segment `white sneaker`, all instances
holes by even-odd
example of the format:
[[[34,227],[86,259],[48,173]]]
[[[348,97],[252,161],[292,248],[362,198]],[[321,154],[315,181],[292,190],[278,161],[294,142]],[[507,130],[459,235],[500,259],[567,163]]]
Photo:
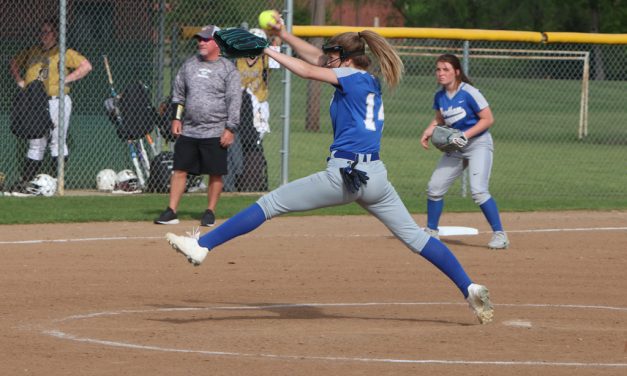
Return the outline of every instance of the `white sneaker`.
[[[436,239],[440,240],[439,235],[439,230],[436,229],[436,230],[425,227],[424,230],[428,235]]]
[[[468,288],[468,292],[469,294],[467,300],[471,308],[477,317],[481,324],[486,324],[492,321],[493,317],[493,307],[489,295],[489,291],[485,286],[472,283]]]
[[[199,231],[196,227],[191,233],[188,233],[188,236],[181,236],[170,233],[166,233],[166,238],[172,247],[174,249],[185,256],[189,262],[195,266],[199,265],[203,262],[209,251],[207,248],[201,247],[198,243],[199,235]]]
[[[488,244],[489,249],[507,249],[510,243],[508,239],[507,234],[503,231],[498,231],[494,232],[491,240]]]

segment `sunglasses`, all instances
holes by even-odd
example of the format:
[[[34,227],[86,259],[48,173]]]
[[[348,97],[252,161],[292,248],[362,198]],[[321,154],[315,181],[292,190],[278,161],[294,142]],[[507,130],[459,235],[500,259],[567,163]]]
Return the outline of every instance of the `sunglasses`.
[[[203,42],[207,42],[211,40],[213,40],[213,38],[209,38],[197,37],[198,40]]]

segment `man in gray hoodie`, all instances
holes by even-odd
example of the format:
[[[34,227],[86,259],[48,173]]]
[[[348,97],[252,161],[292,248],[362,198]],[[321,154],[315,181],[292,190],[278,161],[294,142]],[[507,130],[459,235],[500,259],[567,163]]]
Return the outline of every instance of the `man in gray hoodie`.
[[[196,175],[209,174],[208,194],[208,206],[201,219],[201,226],[213,226],[215,222],[215,209],[223,187],[222,176],[227,174],[227,148],[233,143],[240,119],[241,96],[240,75],[234,64],[229,60],[220,56],[220,49],[212,37],[219,28],[213,25],[208,25],[195,35],[197,41],[198,53],[184,62],[177,74],[172,91],[172,134],[177,137],[174,153],[173,171],[170,188],[169,207],[153,222],[157,224],[178,224],[177,208],[185,190],[188,173]]]

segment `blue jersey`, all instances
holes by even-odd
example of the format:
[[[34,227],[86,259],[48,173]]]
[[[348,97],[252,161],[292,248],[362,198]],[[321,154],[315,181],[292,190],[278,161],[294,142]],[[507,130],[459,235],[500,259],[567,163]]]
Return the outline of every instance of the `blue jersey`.
[[[333,68],[339,82],[332,99],[330,107],[330,113],[334,134],[334,140],[330,148],[331,151],[336,150],[367,154],[379,151],[384,121],[384,112],[380,84],[377,78],[367,72],[352,68]]]
[[[446,125],[460,130],[464,132],[476,124],[479,120],[478,113],[485,108],[488,107],[488,103],[483,95],[476,88],[469,84],[462,82],[456,93],[450,98],[444,88],[435,93],[433,108],[441,113],[444,119]]]

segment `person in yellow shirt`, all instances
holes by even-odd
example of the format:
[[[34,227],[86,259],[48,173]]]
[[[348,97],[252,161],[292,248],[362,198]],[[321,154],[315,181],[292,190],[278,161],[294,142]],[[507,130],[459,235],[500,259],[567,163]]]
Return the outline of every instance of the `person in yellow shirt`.
[[[265,55],[237,59],[236,65],[240,74],[242,86],[253,98],[254,127],[259,134],[259,139],[262,139],[265,134],[270,132],[269,121],[268,86],[269,60]],[[257,36],[267,39],[265,33],[260,29],[253,28],[249,31]]]
[[[268,99],[269,57],[262,55],[260,56],[240,58],[235,62],[241,78],[241,84],[244,94],[240,127],[239,148],[239,154],[237,145],[229,151],[230,155],[230,162],[233,166],[233,172],[237,191],[268,191],[267,162],[264,155],[262,140],[265,134],[270,132],[269,119],[270,115]],[[262,38],[267,39],[265,32],[260,29],[255,28],[248,30],[253,34]],[[244,106],[248,101],[249,107]]]
[[[50,116],[54,126],[49,135],[36,139],[27,140],[29,145],[20,180],[14,187],[14,191],[23,190],[25,184],[31,181],[38,172],[43,161],[46,147],[49,146],[52,159],[55,166],[59,155],[58,141],[59,137],[59,48],[57,44],[58,36],[58,22],[54,20],[47,20],[42,23],[40,31],[40,43],[17,54],[10,62],[10,71],[17,85],[23,89],[35,80],[42,80],[49,99],[48,104]],[[63,136],[63,156],[67,159],[68,153],[66,141],[72,107],[72,101],[69,95],[70,88],[67,84],[80,80],[92,70],[92,66],[89,60],[75,50],[67,49],[65,57],[66,68],[65,73],[64,103]]]
[[[269,48],[274,50],[278,52],[281,52],[281,45],[282,41],[281,41],[280,37],[275,35],[270,37],[270,44]],[[270,69],[280,69],[281,67],[279,63],[275,60],[271,58],[268,58],[269,66]]]

